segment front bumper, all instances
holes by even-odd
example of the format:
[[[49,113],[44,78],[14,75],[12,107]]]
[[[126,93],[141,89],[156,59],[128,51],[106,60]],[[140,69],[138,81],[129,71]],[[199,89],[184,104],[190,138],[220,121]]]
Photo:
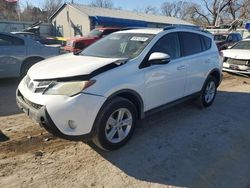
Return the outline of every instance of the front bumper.
[[[38,123],[43,127],[49,132],[56,136],[66,139],[71,140],[86,140],[91,139],[95,132],[94,123],[99,110],[106,99],[103,97],[85,94],[82,93],[77,96],[71,98],[66,100],[59,97],[59,95],[56,101],[54,95],[52,100],[47,100],[44,105],[41,105],[30,101],[23,95],[18,88],[16,95],[16,100],[19,107],[22,110],[33,120]],[[69,120],[73,120],[77,126],[76,128],[72,129],[69,125]],[[49,95],[45,97],[50,97]]]
[[[223,71],[228,72],[240,74],[249,74],[250,76],[250,71],[248,71],[236,70],[225,68],[223,68]]]
[[[64,134],[59,130],[51,119],[47,111],[45,106],[43,106],[39,109],[27,103],[21,96],[19,91],[17,91],[17,95],[16,99],[18,107],[22,110],[33,120],[38,123],[43,127],[49,132],[54,135],[59,137],[71,140],[76,140],[76,138],[74,137],[69,137],[69,136]],[[84,136],[83,140],[84,139],[86,139],[86,137],[91,137],[90,133],[89,135]]]
[[[246,74],[250,74],[250,67],[245,65],[241,65],[231,64],[224,62],[223,65],[223,71],[235,73]]]

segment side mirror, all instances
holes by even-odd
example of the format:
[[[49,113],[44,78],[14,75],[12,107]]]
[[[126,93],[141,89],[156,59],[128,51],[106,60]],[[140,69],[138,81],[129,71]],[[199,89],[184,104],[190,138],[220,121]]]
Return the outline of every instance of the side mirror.
[[[149,63],[152,64],[166,64],[170,62],[170,60],[171,60],[169,55],[164,53],[159,52],[155,52],[151,54],[148,60]]]

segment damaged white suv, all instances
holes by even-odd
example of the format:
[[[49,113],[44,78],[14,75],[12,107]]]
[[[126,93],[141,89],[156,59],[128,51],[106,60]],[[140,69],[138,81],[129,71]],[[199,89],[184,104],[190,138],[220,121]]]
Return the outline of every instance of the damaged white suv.
[[[212,104],[216,95],[217,88],[222,78],[221,65],[218,51],[211,35],[196,28],[182,26],[171,26],[164,29],[137,29],[117,32],[106,37],[90,46],[78,54],[68,54],[46,60],[33,66],[17,88],[17,105],[32,118],[50,132],[63,138],[74,140],[90,139],[101,148],[107,150],[114,150],[124,145],[132,137],[137,120],[142,118],[158,109],[162,109],[171,105],[190,98],[196,98],[204,108]]]

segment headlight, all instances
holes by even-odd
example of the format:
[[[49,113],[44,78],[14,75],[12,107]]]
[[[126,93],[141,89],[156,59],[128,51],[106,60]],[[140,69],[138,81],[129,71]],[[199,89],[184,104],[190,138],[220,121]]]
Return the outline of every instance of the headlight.
[[[95,83],[95,80],[90,80],[88,81],[82,81],[64,82],[55,82],[52,84],[45,90],[44,94],[49,95],[60,95],[73,96],[79,93],[83,90],[87,88]]]

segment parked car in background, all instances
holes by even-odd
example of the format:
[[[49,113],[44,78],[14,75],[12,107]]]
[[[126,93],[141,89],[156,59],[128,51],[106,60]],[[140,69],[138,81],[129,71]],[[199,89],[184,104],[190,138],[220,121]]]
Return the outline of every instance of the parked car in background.
[[[56,39],[57,38],[50,37],[46,37],[32,33],[33,32],[10,32],[13,34],[25,37],[39,42],[42,44],[46,45],[61,46],[62,44],[62,42],[61,41]]]
[[[46,60],[33,66],[28,72],[27,76],[20,82],[17,92],[17,102],[20,108],[29,115],[29,117],[37,122],[50,132],[63,138],[74,140],[90,139],[101,148],[107,150],[117,149],[125,144],[131,137],[135,129],[137,120],[142,118],[151,113],[188,99],[196,98],[201,107],[211,106],[215,98],[217,89],[222,79],[221,65],[218,50],[212,36],[198,29],[193,29],[189,27],[171,26],[164,29],[143,29],[120,31],[112,34],[96,42],[79,53],[69,54]]]
[[[0,33],[0,78],[25,76],[29,68],[36,63],[49,57],[59,55],[60,49],[55,47],[49,47],[41,44],[31,39],[17,35],[8,33]]]
[[[240,33],[216,33],[218,34],[214,34],[214,39],[216,43],[219,50],[219,51],[227,49],[228,47],[233,45],[239,41],[242,40],[242,37]]]
[[[86,36],[77,38],[73,38],[68,40],[66,45],[64,48],[65,51],[68,52],[77,52],[82,50],[91,44],[104,37],[112,33],[120,30],[120,28],[106,27],[102,27],[104,28],[97,28],[93,30]]]
[[[248,74],[250,75],[250,39],[245,39],[234,45],[234,46],[227,50],[223,50],[222,52],[223,56],[223,70],[229,72],[237,73]]]

